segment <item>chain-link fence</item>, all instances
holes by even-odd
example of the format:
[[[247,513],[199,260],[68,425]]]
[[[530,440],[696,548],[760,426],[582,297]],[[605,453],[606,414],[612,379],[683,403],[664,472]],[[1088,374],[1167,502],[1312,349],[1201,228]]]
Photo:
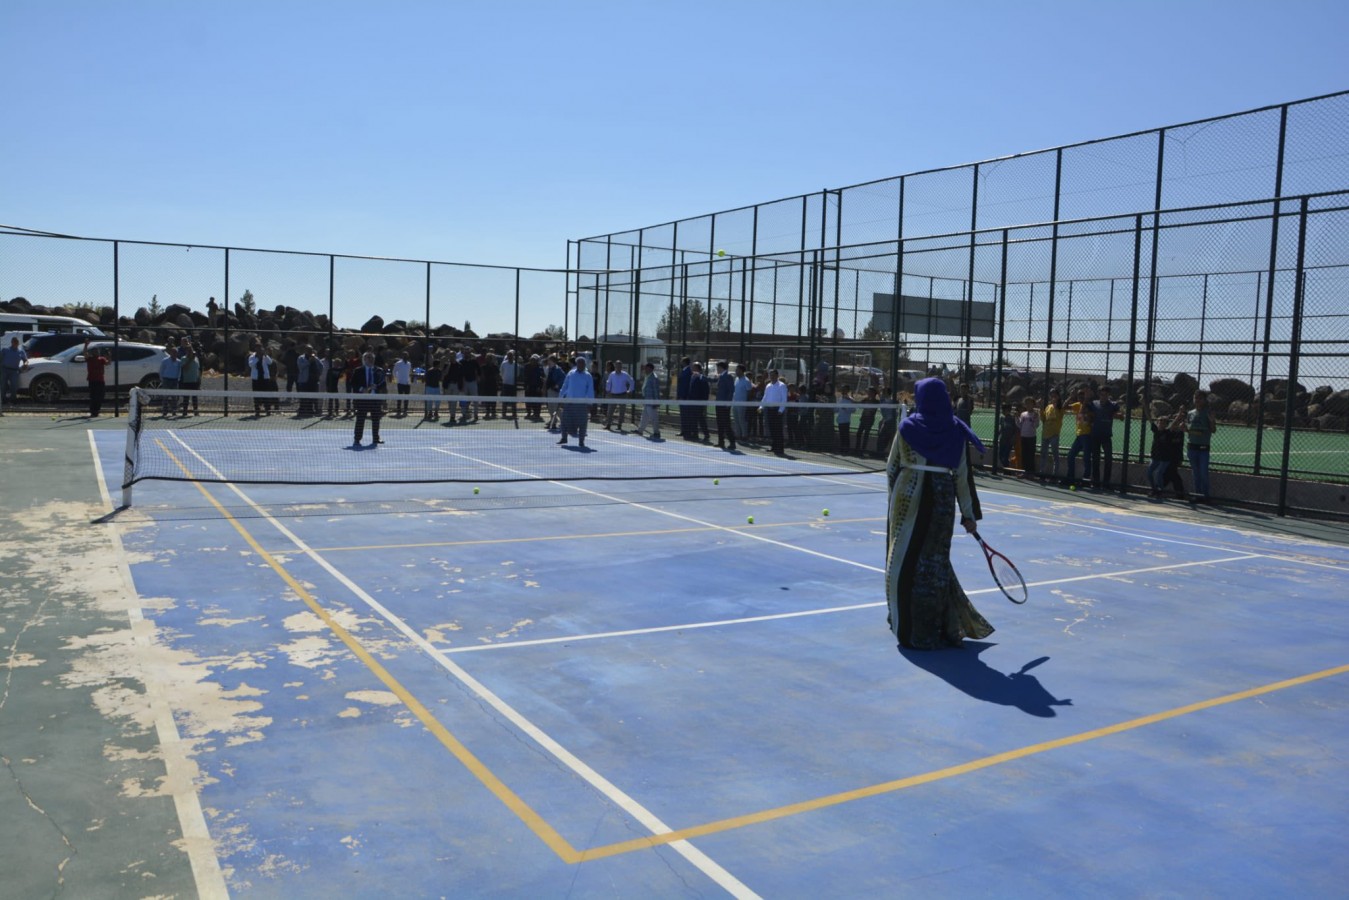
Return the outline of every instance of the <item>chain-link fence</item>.
[[[1193,408],[1195,391],[1208,389],[1219,426],[1212,449],[1214,495],[1272,507],[1349,514],[1349,304],[1345,303],[1349,276],[1349,98],[1348,92],[1194,123],[811,194],[663,225],[569,242],[568,267],[595,271],[568,277],[568,328],[627,362],[657,361],[672,375],[681,358],[743,362],[753,373],[776,367],[814,400],[844,384],[893,392],[936,370],[976,401],[975,425],[994,447],[991,464],[1001,468],[1007,443],[998,419],[1005,405],[1043,407],[1053,387],[1075,397],[1079,387],[1109,385],[1131,413],[1115,424],[1113,486],[1147,486],[1153,424]]]
[[[176,346],[186,340],[198,353],[204,389],[250,389],[249,353],[260,347],[275,361],[279,388],[295,388],[299,356],[309,347],[318,357],[344,360],[371,349],[387,364],[402,356],[418,368],[451,350],[493,355],[501,387],[509,376],[523,394],[526,363],[533,354],[566,349],[564,300],[567,274],[558,270],[82,238],[0,227],[0,330],[8,335],[70,326],[49,319],[51,315],[78,318],[93,325],[116,344],[107,373],[109,412],[118,412],[130,387],[155,383],[158,373],[134,345]],[[78,408],[86,402],[86,365],[62,353],[80,338],[59,338],[36,346],[28,369],[19,374],[18,409],[53,411]],[[520,369],[502,368],[510,353]]]

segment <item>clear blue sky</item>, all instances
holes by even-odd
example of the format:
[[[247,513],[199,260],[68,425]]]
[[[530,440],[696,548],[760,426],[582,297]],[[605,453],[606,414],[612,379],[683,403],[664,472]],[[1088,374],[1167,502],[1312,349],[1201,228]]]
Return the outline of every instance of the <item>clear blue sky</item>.
[[[0,54],[6,69],[0,156],[0,223],[82,235],[554,267],[565,265],[565,241],[898,174],[1178,122],[1345,89],[1349,3],[1323,2],[903,2],[398,2],[95,2],[7,0],[0,7]]]

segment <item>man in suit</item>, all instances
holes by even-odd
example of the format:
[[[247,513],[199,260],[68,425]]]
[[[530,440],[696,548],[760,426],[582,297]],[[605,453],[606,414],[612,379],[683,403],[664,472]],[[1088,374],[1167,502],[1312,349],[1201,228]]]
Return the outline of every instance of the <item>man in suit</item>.
[[[723,404],[734,401],[736,380],[729,372],[729,365],[727,361],[717,361],[716,399],[718,403],[715,411],[717,426],[718,447],[725,449],[729,440],[729,451],[736,451],[736,436],[732,424],[732,407]]]
[[[690,407],[690,432],[686,440],[698,440],[700,435],[703,443],[710,443],[710,431],[708,427],[706,406],[701,404],[695,404]],[[710,383],[703,373],[701,364],[692,362],[689,392],[689,399],[695,401],[707,401],[710,397]]]
[[[348,377],[349,390],[356,394],[387,394],[387,379],[385,370],[375,365],[375,355],[371,352],[365,352],[362,358],[362,365],[351,371]],[[372,442],[370,446],[374,447],[384,442],[379,437],[380,421],[383,414],[383,401],[356,399],[355,404],[355,428],[353,448],[360,448],[364,430],[365,420],[368,416],[371,421]]]

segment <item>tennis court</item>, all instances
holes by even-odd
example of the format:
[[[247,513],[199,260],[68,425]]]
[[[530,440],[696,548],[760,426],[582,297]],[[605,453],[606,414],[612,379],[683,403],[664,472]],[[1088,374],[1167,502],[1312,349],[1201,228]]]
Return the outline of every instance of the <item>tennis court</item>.
[[[1349,549],[1333,529],[1317,539],[1285,535],[1211,509],[1160,516],[1140,503],[1107,505],[982,477],[983,535],[1016,562],[1032,589],[1029,604],[1012,607],[996,592],[974,541],[956,541],[956,571],[997,633],[949,653],[896,652],[883,608],[884,477],[747,452],[734,462],[767,477],[563,482],[556,466],[620,465],[624,472],[692,471],[716,448],[592,431],[587,455],[559,447],[538,427],[514,432],[512,448],[484,444],[477,462],[521,472],[525,481],[439,484],[265,485],[144,481],[132,509],[87,526],[119,554],[133,583],[139,670],[171,721],[157,720],[161,749],[104,764],[165,770],[120,789],[111,807],[174,801],[176,828],[143,827],[141,857],[160,860],[160,879],[128,882],[143,892],[185,882],[183,856],[202,895],[624,896],[1113,895],[1338,896],[1349,870],[1339,849],[1349,818],[1342,754],[1349,703]],[[71,485],[99,485],[106,514],[123,476],[125,434],[116,428],[41,422],[21,431],[4,423],[11,478],[31,459],[59,453]],[[233,451],[316,468],[411,464],[436,446],[473,457],[471,436],[393,432],[376,451],[234,433]],[[228,445],[197,425],[156,432],[166,459],[198,474],[223,467]],[[65,869],[72,882],[94,856],[88,849]]]

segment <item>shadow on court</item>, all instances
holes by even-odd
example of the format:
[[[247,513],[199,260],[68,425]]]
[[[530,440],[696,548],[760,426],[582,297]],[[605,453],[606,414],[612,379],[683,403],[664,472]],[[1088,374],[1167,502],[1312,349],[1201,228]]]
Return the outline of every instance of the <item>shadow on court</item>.
[[[1003,674],[980,660],[979,654],[997,644],[972,641],[966,641],[962,649],[945,651],[923,651],[900,648],[899,652],[914,665],[942,679],[953,687],[978,700],[1005,706],[1015,707],[1030,715],[1047,718],[1057,716],[1054,707],[1072,705],[1071,699],[1057,699],[1028,671],[1050,660],[1047,655],[1026,663],[1018,672]]]

